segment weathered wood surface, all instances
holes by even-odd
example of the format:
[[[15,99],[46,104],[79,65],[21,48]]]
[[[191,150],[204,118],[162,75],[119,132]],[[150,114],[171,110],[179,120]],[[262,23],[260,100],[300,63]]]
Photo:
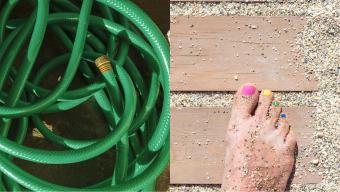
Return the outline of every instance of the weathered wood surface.
[[[230,116],[230,110],[226,108],[172,108],[171,113],[171,171],[170,182],[173,184],[220,184],[223,171],[223,161],[225,153],[225,144],[224,140],[225,132]],[[284,112],[288,115],[288,119],[297,137],[299,151],[309,145],[312,141],[312,135],[314,130],[307,127],[307,124],[312,120],[311,115],[313,108],[303,107],[305,108],[283,108]],[[314,172],[310,173],[302,167],[303,170],[296,170],[292,183],[318,183],[322,179]],[[310,163],[312,157],[306,157],[302,156],[301,164]]]
[[[305,23],[305,19],[300,17],[278,17],[216,16],[197,17],[187,16],[178,16],[173,19],[171,26],[171,33],[170,37],[171,45],[171,89],[174,91],[231,91],[236,90],[242,83],[252,82],[257,84],[260,89],[267,88],[276,91],[312,91],[317,89],[317,83],[311,74],[311,79],[307,79],[303,67],[301,66],[302,62],[297,50],[294,45],[297,34],[303,30]]]

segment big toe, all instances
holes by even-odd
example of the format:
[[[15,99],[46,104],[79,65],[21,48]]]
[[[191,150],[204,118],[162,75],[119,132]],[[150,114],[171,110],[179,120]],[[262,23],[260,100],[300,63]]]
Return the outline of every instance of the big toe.
[[[256,89],[255,85],[251,84],[246,84],[239,88],[239,89],[235,95],[232,113],[232,117],[238,117],[245,118],[249,117],[253,114],[258,102],[259,94],[257,89]]]

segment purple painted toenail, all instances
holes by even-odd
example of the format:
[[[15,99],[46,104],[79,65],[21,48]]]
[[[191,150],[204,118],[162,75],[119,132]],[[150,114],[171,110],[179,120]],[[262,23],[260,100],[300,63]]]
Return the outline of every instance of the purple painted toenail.
[[[250,96],[254,94],[256,90],[256,87],[255,87],[251,85],[247,85],[243,87],[242,92],[245,96]]]

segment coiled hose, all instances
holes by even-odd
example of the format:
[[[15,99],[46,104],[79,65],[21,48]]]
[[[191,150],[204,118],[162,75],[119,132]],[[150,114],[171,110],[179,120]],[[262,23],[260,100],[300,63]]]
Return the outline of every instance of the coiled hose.
[[[144,12],[128,0],[83,0],[81,7],[68,0],[32,0],[24,2],[33,4],[34,10],[29,17],[8,19],[20,0],[7,0],[0,13],[0,135],[0,190],[15,191],[27,190],[38,191],[145,191],[154,190],[155,180],[169,163],[169,120],[170,114],[169,61],[170,55],[168,43],[158,28]],[[113,175],[100,183],[80,189],[57,185],[40,179],[17,167],[12,161],[13,157],[37,163],[48,164],[65,164],[85,161],[100,155],[112,148],[116,149],[115,169]],[[55,113],[69,110],[93,98],[99,105],[107,122],[109,133],[103,138],[91,140],[76,140],[63,137],[49,130],[42,121],[40,115],[46,113]],[[36,73],[32,74],[47,28],[51,29],[62,45],[67,51],[39,67]],[[34,124],[45,138],[54,143],[64,146],[66,149],[62,151],[54,151],[32,148],[22,145],[30,123]],[[65,71],[54,90],[40,86],[45,77],[56,69],[65,66]],[[144,77],[129,55],[129,47],[134,47],[147,64],[142,69],[148,73],[148,78]],[[70,85],[78,72],[87,81],[84,87],[70,89]],[[12,127],[14,119],[18,121],[15,138],[9,139],[9,131]],[[29,43],[19,66],[14,64],[24,48],[25,43]],[[100,11],[93,15],[93,5]],[[10,88],[5,88],[9,81]],[[161,107],[156,107],[161,103]]]

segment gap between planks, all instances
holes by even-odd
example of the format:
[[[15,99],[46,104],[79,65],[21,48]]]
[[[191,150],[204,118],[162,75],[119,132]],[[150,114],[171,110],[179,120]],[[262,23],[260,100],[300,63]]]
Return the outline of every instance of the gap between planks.
[[[226,108],[171,108],[171,175],[170,180],[171,184],[220,184],[223,171],[223,163],[225,148],[224,136],[230,116],[230,109]],[[282,110],[287,114],[289,122],[297,138],[299,151],[303,150],[311,144],[314,130],[307,126],[312,119],[311,114],[314,108],[310,107],[289,107]],[[300,167],[297,168],[293,179],[293,183],[319,183],[322,179],[317,173],[308,171],[303,165],[310,163],[313,157],[308,157],[302,156],[299,163]]]
[[[283,17],[219,16],[207,16],[203,17],[187,16],[178,16],[173,18],[171,25],[170,42],[171,40],[171,91],[235,91],[242,84],[251,82],[256,84],[259,89],[267,88],[276,91],[313,91],[317,90],[317,82],[312,74],[308,74],[308,79],[305,73],[302,58],[295,46],[297,34],[303,31],[306,22],[304,18],[291,16]]]

